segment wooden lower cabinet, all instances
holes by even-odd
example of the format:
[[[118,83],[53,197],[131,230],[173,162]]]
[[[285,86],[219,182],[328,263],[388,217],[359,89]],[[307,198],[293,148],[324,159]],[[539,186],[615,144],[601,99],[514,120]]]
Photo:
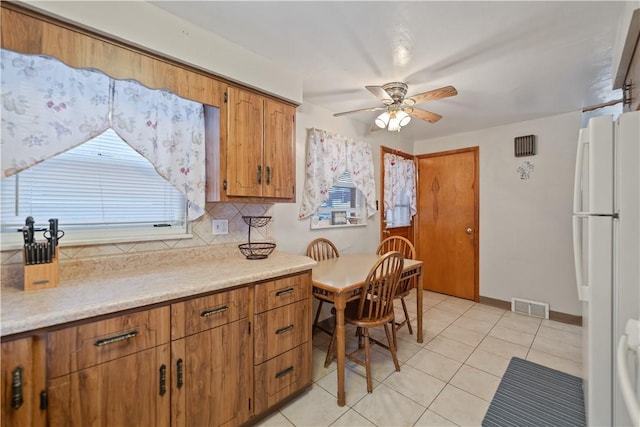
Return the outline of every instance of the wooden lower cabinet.
[[[103,320],[95,321],[50,332],[47,339],[48,419],[50,426],[90,426],[95,427],[155,425],[168,427],[170,423],[170,381],[171,377],[169,333],[170,321],[170,307],[162,307],[149,310],[142,310]]]
[[[4,427],[17,426],[44,426],[45,420],[45,411],[40,409],[40,391],[44,391],[44,366],[39,367],[40,359],[37,344],[39,338],[29,337],[1,343],[1,394],[0,425]]]
[[[49,426],[103,427],[116,426],[170,426],[170,418],[169,385],[171,380],[169,343],[161,346],[139,352],[50,380],[48,385],[49,405]]]
[[[225,291],[173,302],[155,308],[134,310],[98,320],[79,321],[68,327],[52,327],[25,338],[2,340],[1,427],[20,426],[109,427],[113,426],[198,427],[248,425],[311,384],[311,273],[307,271]]]
[[[172,367],[174,372],[172,390],[172,405],[174,416],[172,426],[177,427],[202,426],[237,426],[248,420],[251,416],[252,376],[251,368],[249,323],[247,318],[192,335],[172,342]]]
[[[307,272],[259,284],[255,286],[254,320],[255,324],[254,341],[254,380],[255,414],[259,415],[278,405],[279,403],[310,385],[312,380],[311,302],[311,274]]]
[[[295,393],[301,390],[310,384],[312,376],[311,351],[311,347],[310,343],[305,343],[281,355],[261,364],[255,366],[255,413],[259,414]]]

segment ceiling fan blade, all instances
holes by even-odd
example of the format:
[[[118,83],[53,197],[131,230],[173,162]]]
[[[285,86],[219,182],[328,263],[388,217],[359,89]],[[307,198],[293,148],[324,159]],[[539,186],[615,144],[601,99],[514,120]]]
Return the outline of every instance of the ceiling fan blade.
[[[376,107],[361,109],[349,111],[338,113],[334,113],[333,116],[336,117],[356,113],[370,111],[380,111],[385,110],[388,108],[381,106],[380,107]]]
[[[405,98],[405,103],[409,100],[415,101],[413,105],[432,100],[436,100],[457,95],[457,90],[452,86],[446,86],[441,88],[421,93]]]
[[[441,115],[428,111],[417,108],[408,108],[404,110],[404,111],[411,116],[417,118],[421,119],[430,123],[434,123],[440,120],[442,117]]]
[[[388,101],[392,101],[392,99],[382,86],[366,86],[364,87],[372,93],[372,94],[378,98],[383,101],[388,100]]]

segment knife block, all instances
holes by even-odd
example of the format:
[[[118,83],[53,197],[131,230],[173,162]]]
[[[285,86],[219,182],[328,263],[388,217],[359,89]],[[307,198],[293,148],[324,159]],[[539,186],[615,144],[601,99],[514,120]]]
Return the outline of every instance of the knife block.
[[[41,264],[35,264],[29,265],[25,264],[26,254],[23,249],[23,259],[24,281],[23,291],[27,291],[43,289],[56,287],[59,282],[59,252],[57,246],[55,249],[55,256],[52,262]]]

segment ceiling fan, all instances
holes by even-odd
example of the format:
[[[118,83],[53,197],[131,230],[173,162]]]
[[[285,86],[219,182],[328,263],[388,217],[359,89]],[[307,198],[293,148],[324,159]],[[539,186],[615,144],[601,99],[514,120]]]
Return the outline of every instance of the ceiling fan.
[[[391,131],[400,131],[401,127],[405,126],[414,117],[426,121],[430,123],[434,123],[441,119],[441,115],[415,107],[413,106],[423,102],[441,99],[448,97],[457,95],[457,90],[452,86],[447,86],[406,97],[408,87],[406,83],[400,82],[391,82],[380,86],[365,86],[370,92],[381,100],[384,106],[361,109],[333,114],[336,117],[356,113],[368,111],[385,111],[376,118],[375,123],[377,127]]]

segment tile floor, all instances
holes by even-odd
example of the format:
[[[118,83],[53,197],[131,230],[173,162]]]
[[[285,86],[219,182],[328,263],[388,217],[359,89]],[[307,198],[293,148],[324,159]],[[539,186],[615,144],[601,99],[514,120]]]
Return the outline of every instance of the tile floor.
[[[372,358],[373,393],[367,394],[364,368],[347,360],[346,377],[346,406],[338,407],[336,401],[337,378],[335,360],[327,369],[323,365],[329,336],[320,332],[313,336],[313,385],[308,391],[257,425],[266,426],[479,426],[512,356],[516,356],[581,377],[581,327],[522,315],[465,300],[430,292],[424,290],[424,343],[418,344],[414,335],[409,335],[406,327],[398,331],[398,355],[402,371],[396,372],[388,351],[374,344]],[[347,328],[347,352],[357,345],[354,330]],[[415,293],[407,299],[412,322],[415,326]],[[401,307],[397,317],[403,317]]]

